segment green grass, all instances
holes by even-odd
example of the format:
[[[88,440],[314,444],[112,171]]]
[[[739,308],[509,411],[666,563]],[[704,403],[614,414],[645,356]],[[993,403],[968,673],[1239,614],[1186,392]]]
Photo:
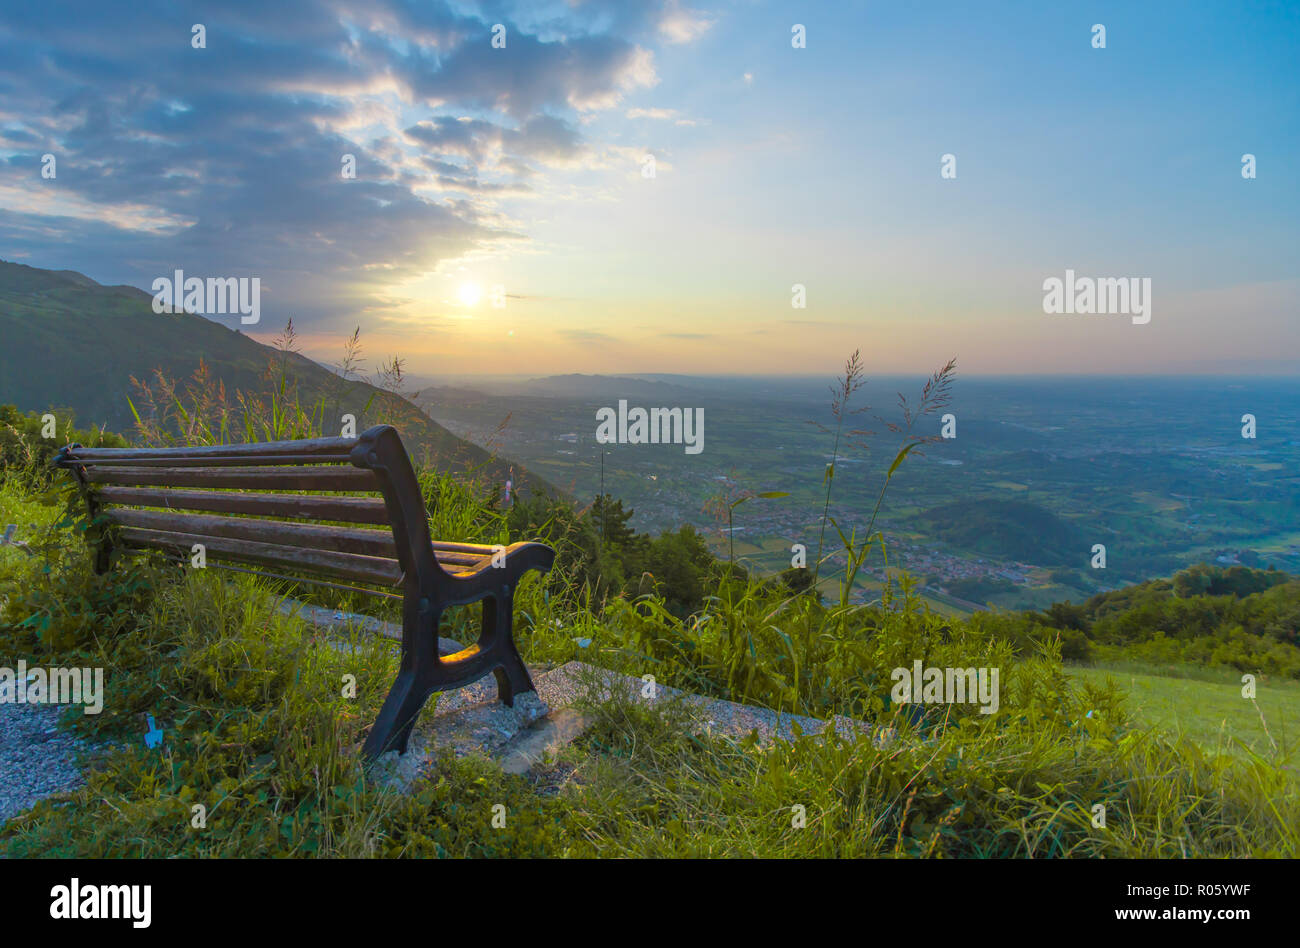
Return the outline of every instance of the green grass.
[[[0,478],[0,529],[9,524],[17,525],[15,540],[26,541],[40,534],[57,520],[61,511],[55,507],[43,504],[16,478]],[[23,555],[17,550],[0,548],[7,554]]]
[[[812,736],[772,748],[696,733],[689,712],[670,703],[649,709],[618,697],[591,703],[597,722],[536,786],[478,758],[441,758],[408,795],[396,795],[367,779],[356,749],[393,675],[393,656],[373,642],[348,655],[331,648],[300,621],[275,612],[276,591],[251,578],[157,572],[145,562],[95,578],[79,538],[66,534],[47,574],[40,559],[6,557],[1,578],[11,595],[0,612],[0,654],[43,662],[107,667],[112,700],[100,717],[69,714],[64,725],[119,744],[91,764],[84,789],[42,803],[0,829],[0,854],[11,856],[280,856],[307,857],[477,856],[1070,857],[1298,855],[1300,802],[1292,775],[1269,753],[1211,754],[1196,741],[1132,719],[1118,690],[1066,672],[1052,653],[1018,659],[969,628],[902,608],[867,628],[868,611],[833,609],[805,629],[806,613],[784,614],[754,591],[715,603],[707,620],[677,620],[652,601],[629,603],[602,616],[565,606],[538,583],[521,591],[521,645],[530,661],[573,657],[577,629],[596,639],[581,657],[733,698],[844,710],[872,689],[845,670],[886,667],[916,653],[937,664],[1000,664],[1003,676],[1001,713],[931,715],[915,733],[886,706],[859,705],[860,715],[903,728],[895,744]],[[166,731],[162,750],[147,749],[141,739],[147,713]],[[806,682],[826,681],[815,688],[793,689],[785,673],[797,667]],[[1098,803],[1107,809],[1105,829],[1089,821]],[[339,687],[349,673],[357,679],[356,699]],[[206,807],[206,826],[194,827],[194,806]],[[497,806],[505,807],[505,827],[492,825]]]
[[[597,721],[536,787],[478,758],[442,758],[406,797],[369,782],[355,752],[364,725],[372,719],[393,672],[393,657],[372,643],[353,654],[333,650],[297,620],[274,612],[274,595],[256,581],[191,572],[179,580],[127,575],[115,578],[112,595],[95,596],[96,581],[79,572],[63,581],[86,597],[94,622],[77,613],[60,616],[58,654],[72,662],[101,662],[111,669],[112,703],[98,719],[73,714],[67,724],[123,745],[95,762],[84,789],[43,803],[0,830],[0,853],[11,856],[185,857],[600,856],[685,857],[1071,857],[1296,855],[1300,804],[1284,773],[1260,756],[1205,755],[1193,742],[1132,725],[1114,690],[1071,682],[1051,655],[1006,667],[1002,715],[937,719],[920,736],[889,715],[880,720],[903,727],[900,740],[879,748],[868,739],[806,737],[772,748],[697,733],[690,710],[669,701],[651,709],[617,696],[587,703]],[[164,748],[150,751],[141,739],[146,711],[165,729]],[[338,687],[345,673],[357,676],[358,697],[346,698]],[[1090,825],[1092,806],[1106,806],[1107,828]],[[193,826],[195,805],[206,807],[206,826]],[[492,825],[497,806],[505,807],[505,827]],[[21,633],[6,625],[7,645]]]
[[[1189,743],[1143,732],[1047,723],[1028,717],[1007,727],[986,729],[979,725],[941,729],[924,741],[909,739],[881,748],[864,739],[806,736],[766,751],[748,743],[693,735],[681,712],[610,700],[597,707],[598,719],[580,745],[565,753],[560,766],[580,787],[566,821],[603,855],[639,857],[1175,857],[1296,854],[1297,798],[1277,772],[1257,759],[1244,766],[1225,757],[1207,758]],[[1105,806],[1106,826],[1099,829],[1090,820],[1095,806]]]
[[[1154,674],[1145,666],[1103,668],[1072,666],[1068,669],[1070,676],[1099,685],[1111,680],[1127,693],[1129,709],[1137,720],[1145,722],[1168,734],[1184,736],[1211,753],[1226,753],[1242,757],[1254,754],[1272,757],[1275,749],[1278,759],[1294,763],[1300,735],[1300,683],[1284,680],[1257,681],[1255,701],[1243,697],[1240,677],[1213,670],[1193,668],[1161,669],[1175,674]]]

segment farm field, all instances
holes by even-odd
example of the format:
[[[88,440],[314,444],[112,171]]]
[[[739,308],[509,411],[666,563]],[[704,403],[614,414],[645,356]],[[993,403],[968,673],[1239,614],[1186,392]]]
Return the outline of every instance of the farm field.
[[[1176,571],[1199,561],[1300,569],[1295,478],[1300,435],[1291,419],[1295,384],[1277,379],[1223,379],[1193,383],[1138,377],[1092,381],[1026,378],[960,380],[951,407],[957,437],[927,444],[892,481],[876,527],[884,529],[891,567],[903,566],[929,587],[984,608],[1035,609]],[[484,379],[443,380],[422,390],[416,400],[432,417],[462,437],[521,460],[586,503],[603,488],[636,511],[631,525],[653,534],[688,522],[704,532],[715,552],[726,556],[728,525],[705,511],[713,498],[782,491],[780,499],[753,498],[734,510],[735,556],[765,574],[788,568],[794,543],[815,550],[833,438],[823,379],[757,378],[557,376],[500,386]],[[918,379],[870,379],[863,399],[879,406],[856,421],[875,433],[841,440],[829,513],[847,531],[864,526],[898,442],[885,423],[899,421],[887,406],[899,391],[915,397]],[[690,456],[674,445],[595,445],[595,410],[622,399],[645,404],[701,407],[707,420],[703,453]],[[1246,440],[1235,423],[1245,402],[1273,419],[1267,432]],[[880,564],[877,557],[860,577],[859,598],[869,598]],[[929,416],[916,433],[938,437],[939,419]],[[1107,548],[1104,569],[1091,562],[1095,543]],[[840,541],[831,529],[825,545],[836,552]]]

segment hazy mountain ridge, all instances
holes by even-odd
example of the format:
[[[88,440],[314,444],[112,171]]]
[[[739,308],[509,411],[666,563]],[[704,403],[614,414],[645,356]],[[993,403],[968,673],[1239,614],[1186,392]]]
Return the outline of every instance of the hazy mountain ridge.
[[[634,376],[617,376],[594,374],[572,373],[568,374],[531,378],[503,387],[507,390],[513,388],[516,393],[547,397],[572,398],[594,398],[613,404],[619,399],[667,400],[688,397],[693,390],[685,385],[645,379]]]
[[[12,403],[25,411],[70,410],[79,425],[103,426],[130,435],[134,423],[127,397],[135,395],[131,379],[152,380],[156,369],[173,379],[187,380],[203,361],[229,392],[263,393],[268,363],[284,356],[275,349],[205,317],[187,313],[155,314],[150,294],[131,286],[105,286],[76,271],[53,271],[0,260],[0,403]],[[286,361],[289,375],[296,381],[303,404],[311,407],[323,398],[326,406],[357,415],[358,431],[382,417],[395,421],[412,454],[453,470],[476,470],[489,481],[502,482],[511,477],[518,488],[559,493],[552,485],[530,473],[524,465],[499,458],[451,433],[405,399],[360,380],[343,380],[330,370],[295,352]]]

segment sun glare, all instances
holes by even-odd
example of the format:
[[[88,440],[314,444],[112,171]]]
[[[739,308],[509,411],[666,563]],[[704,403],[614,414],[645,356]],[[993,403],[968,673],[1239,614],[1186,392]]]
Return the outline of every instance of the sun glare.
[[[481,297],[481,288],[476,284],[468,283],[461,286],[458,292],[459,299],[464,305],[473,306],[477,304]]]

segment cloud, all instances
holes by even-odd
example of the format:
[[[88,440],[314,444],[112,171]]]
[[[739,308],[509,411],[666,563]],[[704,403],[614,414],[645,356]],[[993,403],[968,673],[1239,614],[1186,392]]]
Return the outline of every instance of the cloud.
[[[636,169],[642,148],[584,139],[581,120],[659,82],[650,43],[670,21],[673,36],[700,31],[698,18],[674,5],[588,3],[539,15],[534,4],[503,5],[475,15],[438,0],[381,0],[353,6],[339,0],[286,0],[282,3],[231,2],[218,9],[199,2],[144,0],[122,7],[85,0],[58,6],[31,4],[6,12],[0,42],[0,243],[37,265],[83,269],[100,280],[144,286],[178,266],[197,275],[261,276],[270,324],[291,314],[341,328],[383,297],[387,290],[458,259],[527,240],[499,202],[537,194],[551,169]],[[506,49],[491,47],[491,27],[501,21],[508,27]],[[193,49],[189,24],[205,24],[207,49]],[[40,156],[56,155],[57,178],[40,178]],[[344,155],[355,158],[356,178],[341,175]]]
[[[462,44],[445,57],[417,50],[394,63],[397,74],[412,94],[435,108],[452,102],[471,107],[500,110],[516,118],[525,118],[549,107],[568,107],[581,112],[615,107],[627,92],[658,84],[652,52],[613,36],[587,36],[547,43],[526,35],[512,38],[505,49],[493,49],[486,27],[482,35]]]
[[[679,44],[693,42],[710,29],[714,21],[697,12],[683,8],[676,0],[672,0],[665,8],[658,25],[662,35],[670,42]]]
[[[647,118],[659,120],[665,120],[677,118],[678,114],[676,109],[656,108],[634,108],[627,111],[626,117],[631,119],[642,118]]]
[[[678,110],[666,108],[638,108],[629,109],[624,116],[630,119],[642,118],[646,119],[672,121],[679,126],[695,127],[701,123],[696,120],[683,117]]]
[[[476,167],[526,169],[529,161],[547,165],[561,166],[572,163],[586,153],[586,147],[573,125],[552,115],[536,115],[513,129],[488,120],[465,118],[438,117],[420,122],[404,130],[407,139],[419,145],[433,147],[439,157],[439,163],[445,165],[445,157],[453,156],[463,159]]]

